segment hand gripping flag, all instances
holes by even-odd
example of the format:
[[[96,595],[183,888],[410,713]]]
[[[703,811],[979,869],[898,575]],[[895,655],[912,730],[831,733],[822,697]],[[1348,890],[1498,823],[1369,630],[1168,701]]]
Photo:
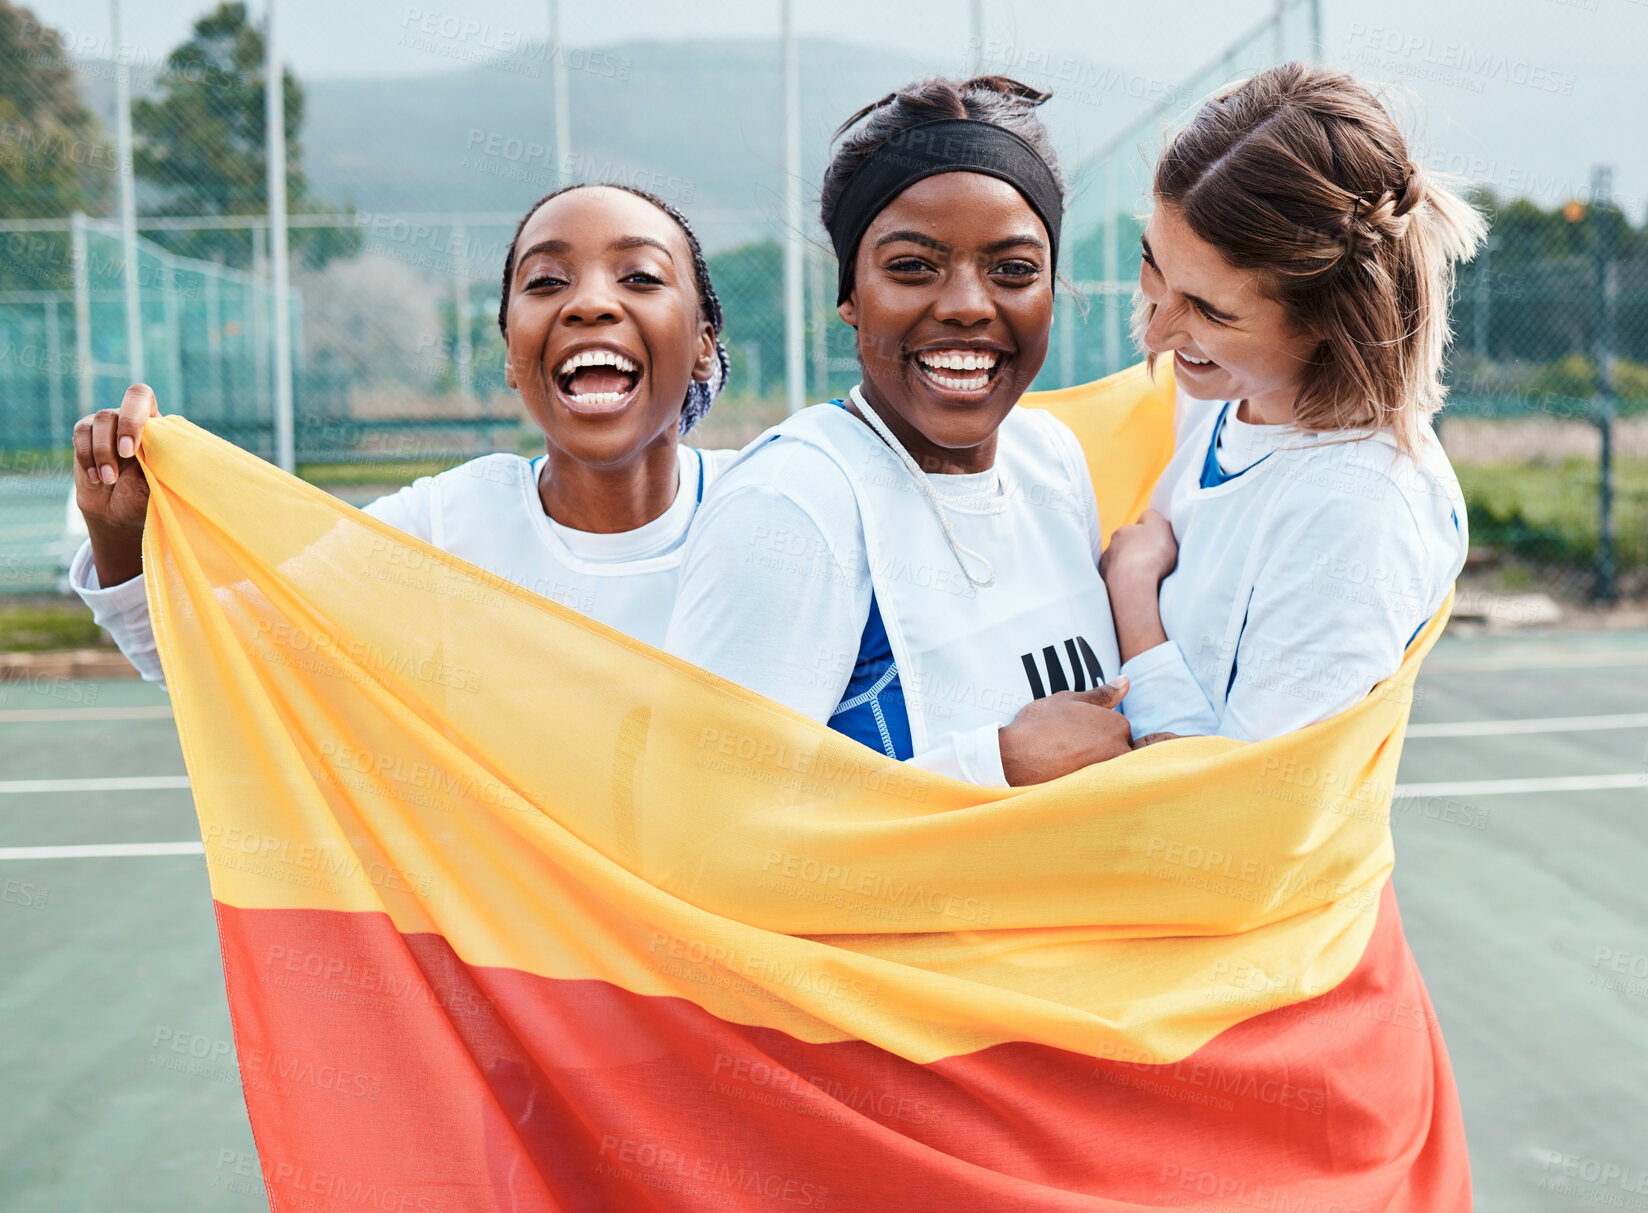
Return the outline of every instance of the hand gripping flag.
[[[900,765],[784,708],[437,551],[173,417],[151,421],[143,452],[153,491],[144,554],[154,619],[203,832],[243,1087],[271,1205],[277,1210],[1124,1210],[1455,1211],[1470,1207],[1467,1160],[1452,1072],[1391,893],[1390,801],[1416,668],[1444,623],[1430,622],[1396,675],[1340,717],[1258,745],[1204,737],[1158,745],[1038,787],[989,790]],[[1135,517],[1171,449],[1171,384],[1135,372],[1035,399],[1071,423],[1086,446],[1105,518]]]

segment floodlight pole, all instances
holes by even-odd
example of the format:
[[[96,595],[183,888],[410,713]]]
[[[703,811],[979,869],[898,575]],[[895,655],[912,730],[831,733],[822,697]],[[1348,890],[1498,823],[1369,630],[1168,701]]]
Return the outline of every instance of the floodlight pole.
[[[284,82],[279,46],[275,0],[268,0],[266,15],[266,157],[273,314],[274,398],[274,451],[276,464],[287,472],[295,471],[294,422],[286,181],[286,140],[284,124]]]
[[[798,43],[794,17],[794,0],[781,0],[784,67],[786,241],[784,256],[786,374],[787,412],[794,414],[805,406],[804,362],[803,255],[800,133],[800,93]]]
[[[130,64],[122,43],[120,0],[110,0],[111,47],[115,62],[118,170],[123,250],[123,270],[128,372],[134,383],[145,378],[140,305],[138,251],[135,218],[133,143],[130,109]]]

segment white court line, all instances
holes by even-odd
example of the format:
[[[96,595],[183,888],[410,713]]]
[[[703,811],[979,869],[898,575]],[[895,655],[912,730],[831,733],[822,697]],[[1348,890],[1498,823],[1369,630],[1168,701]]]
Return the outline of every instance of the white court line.
[[[59,859],[193,855],[203,854],[203,844],[198,841],[178,842],[97,844],[0,848],[0,860]]]
[[[1538,792],[1608,790],[1640,787],[1648,788],[1648,773],[1637,774],[1446,782],[1396,785],[1394,797],[1493,795]],[[198,855],[204,853],[203,843],[196,841],[21,847],[0,847],[0,860],[61,859]]]
[[[1394,789],[1395,798],[1430,796],[1476,796],[1552,792],[1574,792],[1639,788],[1648,789],[1648,771],[1614,775],[1539,777],[1532,778],[1399,784]]]
[[[1512,654],[1493,656],[1427,659],[1422,668],[1425,673],[1512,672],[1521,670],[1574,669],[1648,665],[1648,652],[1636,652],[1571,654],[1547,651],[1542,653]]]
[[[22,723],[170,719],[174,716],[170,706],[142,706],[134,707],[48,709],[0,709],[0,723]]]
[[[190,785],[187,775],[164,776],[0,781],[0,793],[87,792],[187,789]]]
[[[1411,724],[1406,731],[1409,738],[1463,737],[1648,728],[1648,712],[1610,715],[1512,719],[1460,722]]]

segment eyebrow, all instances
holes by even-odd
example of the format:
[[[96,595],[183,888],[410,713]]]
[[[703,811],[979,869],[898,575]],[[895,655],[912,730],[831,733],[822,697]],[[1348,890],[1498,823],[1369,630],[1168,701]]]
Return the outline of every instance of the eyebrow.
[[[673,257],[670,250],[666,244],[655,238],[644,236],[628,236],[615,241],[609,246],[609,250],[616,251],[628,250],[643,247],[650,247],[662,252],[673,264]]]
[[[1238,317],[1212,304],[1203,298],[1186,293],[1185,298],[1216,319],[1224,321],[1235,321]],[[1141,236],[1141,244],[1147,257],[1154,263],[1155,257],[1147,239]]]
[[[906,241],[939,251],[947,250],[950,246],[923,233],[911,230],[889,232],[877,240],[874,247],[879,248],[890,243]],[[996,253],[1013,247],[1032,246],[1038,249],[1045,249],[1044,242],[1032,234],[1022,233],[1009,236],[990,243],[981,250],[986,253]]]
[[[643,247],[649,247],[658,250],[673,264],[673,255],[666,244],[652,237],[635,235],[619,238],[608,246],[609,251],[623,251]],[[518,254],[517,265],[523,265],[533,256],[538,254],[565,255],[571,251],[571,245],[566,241],[558,239],[549,239],[534,244]]]

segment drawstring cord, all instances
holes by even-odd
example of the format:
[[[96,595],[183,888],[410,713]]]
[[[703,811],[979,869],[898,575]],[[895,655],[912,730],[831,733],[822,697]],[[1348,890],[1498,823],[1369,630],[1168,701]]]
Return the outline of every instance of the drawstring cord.
[[[975,587],[986,588],[995,583],[995,571],[989,559],[960,543],[937,492],[929,478],[865,399],[859,386],[854,385],[849,395],[861,414],[908,470],[928,500],[941,526],[946,541],[968,581]],[[983,578],[976,577],[968,563],[969,559],[976,562],[985,570]]]

